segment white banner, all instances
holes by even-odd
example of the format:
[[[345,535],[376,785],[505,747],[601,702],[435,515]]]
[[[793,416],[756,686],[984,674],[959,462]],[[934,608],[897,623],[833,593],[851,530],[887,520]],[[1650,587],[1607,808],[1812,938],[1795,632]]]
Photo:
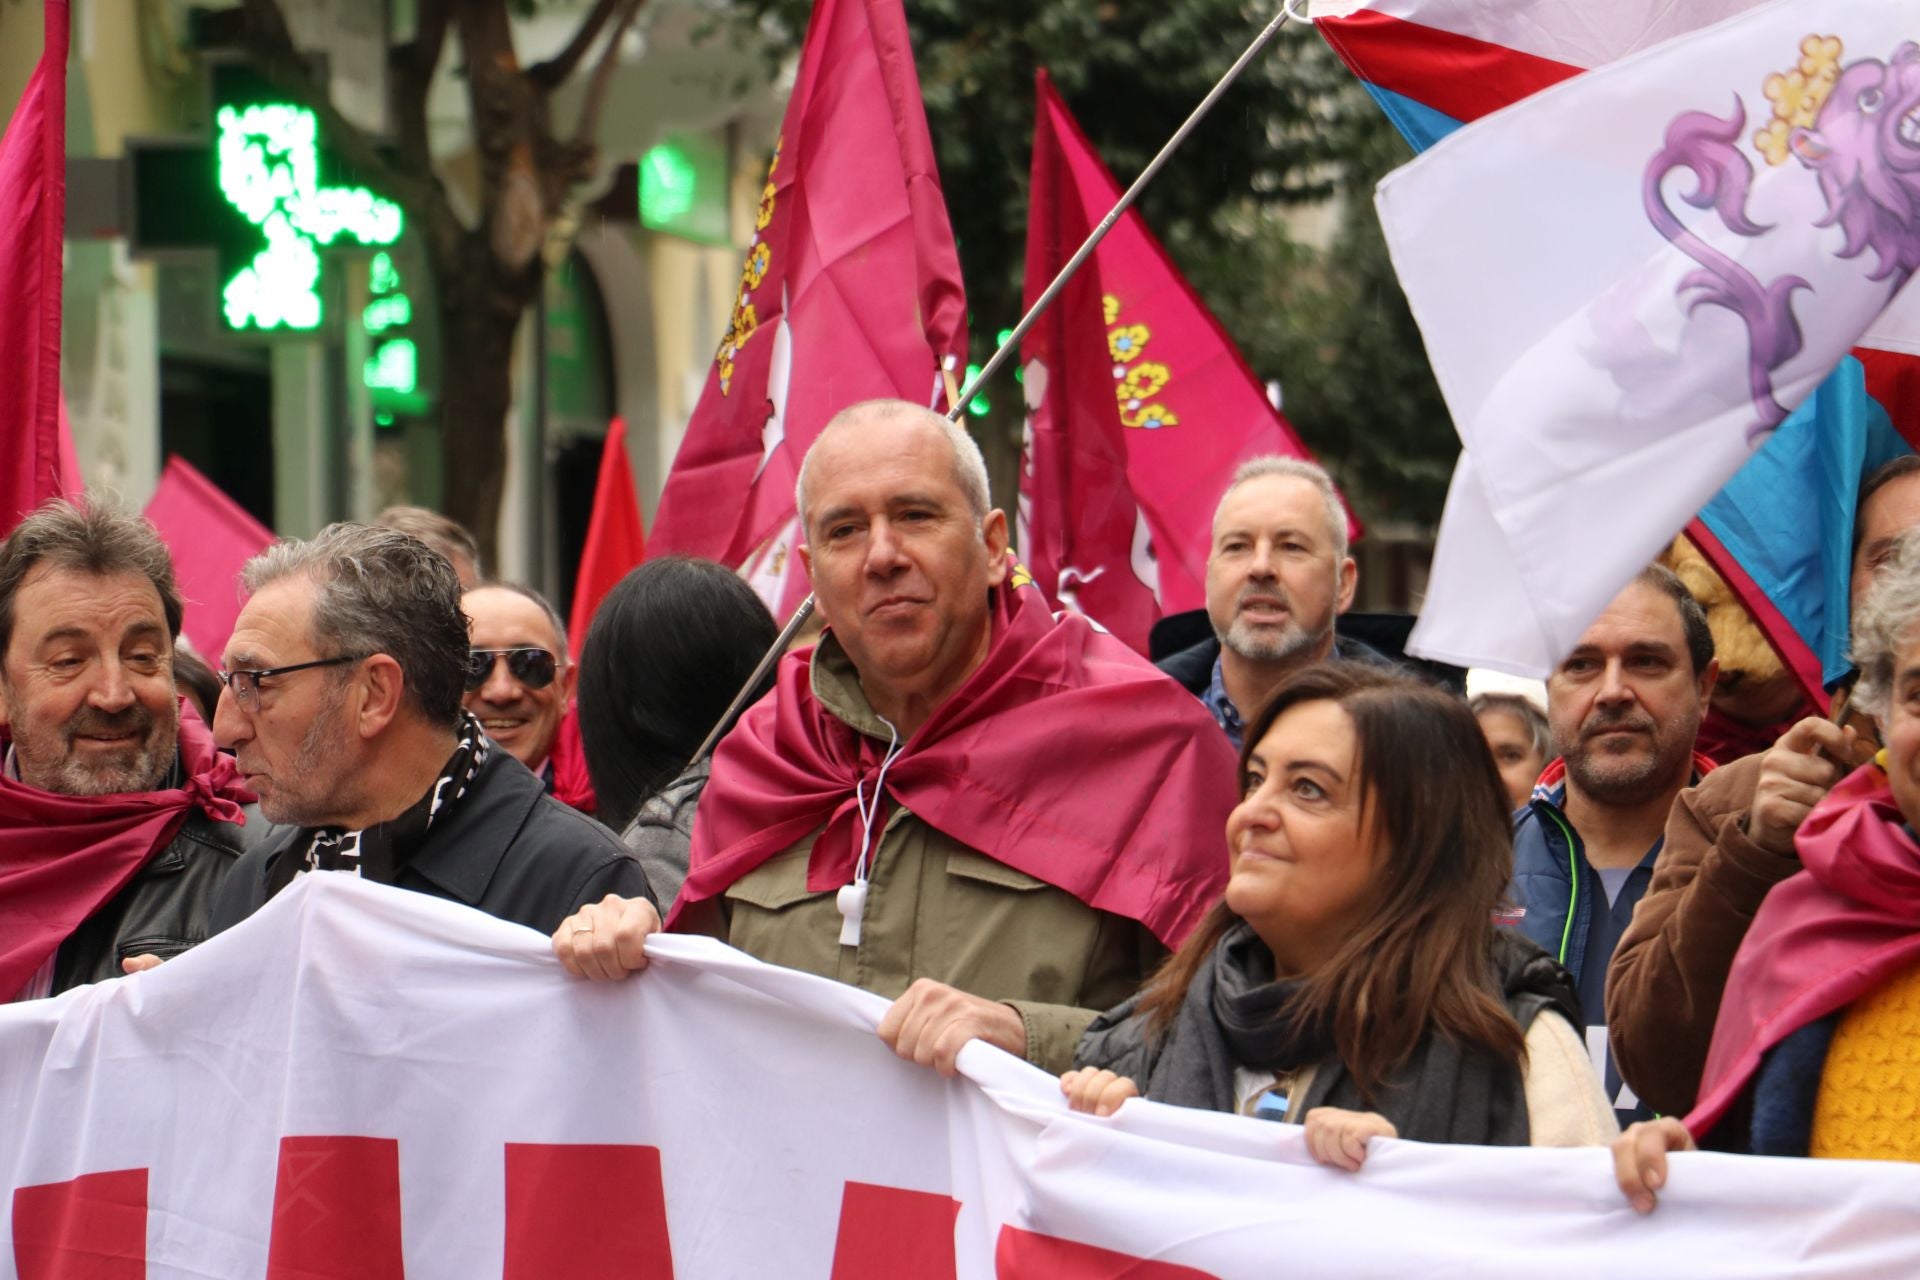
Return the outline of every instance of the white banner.
[[[1920,1275],[1920,1168],[1859,1163],[1678,1156],[1660,1209],[1640,1219],[1620,1199],[1606,1151],[1496,1150],[1379,1141],[1358,1176],[1313,1165],[1296,1128],[1134,1102],[1106,1122],[1064,1112],[1054,1078],[980,1043],[966,1049],[956,1081],[896,1059],[872,1033],[886,1002],[848,987],[760,964],[706,939],[658,939],[655,968],[618,985],[568,979],[538,935],[451,904],[339,876],[305,876],[249,922],[156,971],[0,1012],[0,1275],[24,1277],[567,1277],[986,1277],[1553,1276],[1557,1278]]]

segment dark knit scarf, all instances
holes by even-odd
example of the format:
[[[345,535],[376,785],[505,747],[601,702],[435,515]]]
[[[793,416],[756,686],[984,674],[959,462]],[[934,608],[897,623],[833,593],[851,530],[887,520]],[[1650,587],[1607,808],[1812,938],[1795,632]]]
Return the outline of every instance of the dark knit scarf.
[[[1196,974],[1145,1082],[1146,1097],[1171,1104],[1230,1112],[1235,1110],[1234,1070],[1241,1066],[1283,1074],[1315,1067],[1307,1093],[1289,1109],[1300,1120],[1317,1105],[1379,1113],[1392,1122],[1401,1137],[1426,1142],[1484,1145],[1525,1145],[1531,1136],[1520,1069],[1430,1032],[1367,1102],[1335,1052],[1331,1025],[1296,1026],[1288,1013],[1303,992],[1301,980],[1274,981],[1272,954],[1243,921],[1228,932]],[[1581,1026],[1577,998],[1566,972],[1532,944],[1509,930],[1498,930],[1491,961],[1508,1007],[1524,1033],[1539,1012],[1551,1008]]]
[[[463,711],[458,729],[459,742],[435,781],[415,803],[395,818],[358,831],[329,826],[304,830],[304,850],[297,856],[282,856],[275,865],[269,884],[269,897],[279,892],[301,871],[340,871],[389,885],[423,843],[433,823],[466,794],[493,746],[472,714]]]

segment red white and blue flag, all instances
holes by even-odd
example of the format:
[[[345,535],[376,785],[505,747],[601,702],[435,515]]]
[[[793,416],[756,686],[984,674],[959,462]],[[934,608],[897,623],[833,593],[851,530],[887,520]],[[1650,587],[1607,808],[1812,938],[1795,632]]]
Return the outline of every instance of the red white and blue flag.
[[[1538,300],[1571,275],[1602,291],[1587,243],[1615,243],[1654,217],[1654,203],[1668,206],[1669,249],[1689,239],[1719,254],[1713,234],[1693,234],[1717,218],[1688,212],[1689,160],[1726,161],[1725,178],[1756,183],[1754,212],[1766,206],[1758,190],[1789,191],[1785,176],[1800,171],[1803,196],[1818,178],[1830,184],[1846,158],[1815,155],[1840,107],[1821,116],[1843,71],[1858,80],[1872,73],[1864,61],[1886,68],[1890,87],[1906,73],[1894,44],[1877,52],[1836,36],[1840,26],[1823,12],[1778,2],[1761,13],[1754,0],[1707,0],[1682,6],[1643,0],[1607,6],[1576,6],[1542,0],[1467,3],[1463,0],[1384,0],[1359,4],[1344,2],[1314,6],[1320,30],[1410,141],[1422,149],[1515,102],[1670,41],[1690,47],[1703,83],[1717,83],[1714,48],[1726,48],[1743,15],[1805,26],[1753,86],[1729,84],[1718,103],[1696,94],[1698,112],[1715,112],[1728,139],[1714,151],[1669,151],[1663,194],[1649,164],[1632,185],[1656,184],[1631,211],[1550,199],[1538,185],[1522,201],[1483,211],[1508,233],[1528,215],[1533,229],[1511,237],[1498,256],[1506,260],[1555,236],[1577,237],[1536,263],[1543,276],[1526,284]],[[1854,354],[1800,410],[1770,394],[1766,447],[1740,460],[1723,491],[1712,493],[1688,531],[1757,618],[1813,700],[1845,670],[1848,544],[1858,483],[1865,470],[1906,446],[1892,428],[1920,437],[1920,404],[1911,393],[1920,378],[1920,321],[1918,296],[1863,324],[1857,307],[1842,307],[1856,325]],[[1593,93],[1576,109],[1567,90],[1521,110],[1537,121],[1556,111],[1565,126],[1565,153],[1543,166],[1540,177],[1592,166],[1587,137],[1614,133],[1637,112],[1632,81],[1622,78],[1614,94]],[[1812,244],[1830,260],[1864,261],[1870,275],[1880,262],[1848,221],[1870,216],[1861,205],[1842,212],[1843,192],[1833,189],[1807,222],[1834,219],[1824,227],[1791,226],[1772,236],[1733,237],[1737,248],[1777,255],[1786,243]],[[1489,561],[1508,563],[1492,576],[1532,577],[1527,594],[1549,615],[1567,607],[1559,589],[1541,591],[1525,565],[1542,559],[1534,532],[1519,536],[1510,509],[1490,527],[1483,511],[1471,523],[1503,544],[1501,551],[1470,537],[1478,564],[1435,577],[1476,585]],[[1802,324],[1823,335],[1813,345],[1832,353],[1833,289],[1805,291],[1783,283],[1797,272],[1783,266],[1769,279],[1791,295],[1772,304],[1777,342],[1803,341]],[[1617,490],[1631,500],[1608,515],[1635,514],[1635,551],[1659,546],[1692,513],[1647,500],[1665,491],[1659,477],[1650,485]],[[1456,484],[1456,514],[1481,505],[1488,467],[1470,451]],[[1539,669],[1555,657],[1537,633],[1513,651],[1480,655],[1491,664]],[[1904,172],[1899,154],[1913,143],[1891,101],[1884,122],[1883,174]],[[1461,629],[1427,627],[1416,641],[1466,652],[1498,622]],[[1735,310],[1712,301],[1711,287],[1699,291],[1703,331]],[[1437,590],[1430,595],[1445,617],[1451,603],[1483,611],[1500,609],[1489,595],[1450,603]],[[1539,494],[1519,494],[1507,483],[1515,468],[1503,465],[1492,486],[1540,510]],[[1704,454],[1667,459],[1673,468],[1699,470],[1714,464]],[[1572,109],[1600,110],[1605,130],[1571,119]],[[1785,364],[1754,345],[1764,379]],[[1749,137],[1739,138],[1725,104],[1734,100]],[[1750,213],[1729,196],[1718,203],[1735,220]],[[1612,473],[1632,470],[1623,461],[1590,462]],[[1532,320],[1550,327],[1567,317],[1564,309]],[[1577,634],[1584,618],[1544,629]],[[1525,128],[1490,121],[1512,140]],[[1758,298],[1746,309],[1764,317],[1769,304]],[[1708,186],[1700,206],[1713,208],[1716,191]],[[1644,365],[1622,374],[1628,384],[1647,371]],[[1682,66],[1685,56],[1669,53],[1663,66]],[[1903,279],[1899,266],[1875,286]],[[1529,611],[1511,593],[1504,607]],[[1646,259],[1621,258],[1622,273]],[[1812,389],[1803,376],[1794,402]],[[1886,197],[1897,207],[1902,192],[1889,188]],[[1714,267],[1691,262],[1707,278]],[[1736,271],[1737,289],[1753,289]],[[1734,18],[1713,33],[1700,29]],[[1661,87],[1685,92],[1685,82]]]

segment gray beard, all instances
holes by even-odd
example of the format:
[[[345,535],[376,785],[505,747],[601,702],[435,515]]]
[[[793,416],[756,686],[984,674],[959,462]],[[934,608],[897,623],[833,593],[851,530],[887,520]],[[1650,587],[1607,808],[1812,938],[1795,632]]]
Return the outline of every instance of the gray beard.
[[[1669,752],[1657,752],[1630,766],[1622,763],[1616,768],[1606,769],[1586,750],[1577,748],[1564,753],[1568,779],[1587,797],[1609,807],[1632,807],[1652,800],[1670,785],[1681,763]],[[1684,740],[1691,745],[1691,737]]]
[[[311,722],[301,741],[290,771],[305,786],[320,790],[326,767],[340,754],[343,745],[336,721],[345,700],[335,693]],[[278,786],[261,801],[261,812],[270,822],[301,827],[327,826],[336,814],[353,809],[352,799],[333,789],[312,796],[303,791],[290,794]]]
[[[172,733],[163,733],[167,726],[156,723],[153,734],[125,761],[103,761],[91,766],[65,755],[44,769],[35,758],[37,748],[16,737],[14,744],[15,758],[22,782],[56,794],[85,797],[153,791],[160,788],[169,774],[177,748],[177,721]]]
[[[1328,638],[1328,632],[1310,634],[1291,617],[1279,631],[1258,628],[1237,617],[1224,633],[1216,630],[1216,634],[1223,646],[1248,661],[1265,664],[1277,664],[1291,662],[1309,655]]]

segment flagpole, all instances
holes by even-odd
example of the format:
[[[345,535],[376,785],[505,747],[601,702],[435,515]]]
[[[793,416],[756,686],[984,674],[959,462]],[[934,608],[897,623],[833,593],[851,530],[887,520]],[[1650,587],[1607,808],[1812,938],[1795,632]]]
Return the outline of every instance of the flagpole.
[[[800,603],[770,647],[765,653],[725,711],[708,734],[688,764],[689,769],[706,759],[733,723],[762,681],[809,619],[815,608],[814,596],[810,593]]]
[[[1143,170],[1032,305],[974,378],[968,382],[948,412],[948,419],[956,422],[982,386],[1000,369],[1032,327],[1175,152],[1244,71],[1293,15],[1290,0],[1216,83]]]
[[[954,398],[946,417],[957,422],[981,387],[1004,365],[1041,314],[1047,309],[1125,213],[1212,108],[1294,14],[1292,6],[1297,0],[1285,0],[1281,9],[1221,77],[1141,172],[1036,300],[981,369]],[[690,761],[689,769],[707,758],[816,608],[813,594],[804,598]]]

